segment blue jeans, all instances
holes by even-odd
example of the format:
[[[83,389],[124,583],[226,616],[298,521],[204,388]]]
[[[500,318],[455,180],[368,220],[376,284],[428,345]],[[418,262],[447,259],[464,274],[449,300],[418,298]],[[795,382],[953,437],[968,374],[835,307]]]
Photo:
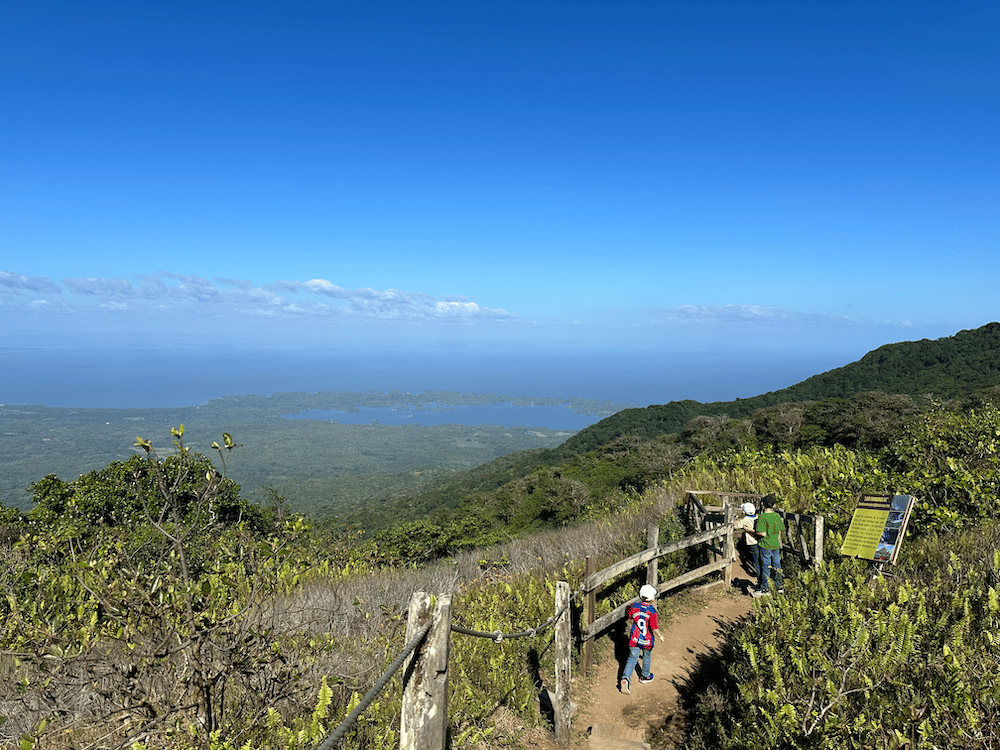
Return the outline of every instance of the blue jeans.
[[[630,648],[630,654],[625,666],[623,673],[623,679],[627,679],[631,680],[634,676],[634,672],[639,660],[641,651],[642,659],[642,676],[646,677],[650,674],[651,660],[651,649],[644,649],[638,646],[634,646]]]
[[[780,550],[770,550],[759,546],[759,557],[760,575],[758,581],[758,587],[761,592],[769,592],[769,578],[772,574],[776,585],[778,589],[783,589],[783,577],[780,558]]]
[[[746,561],[753,572],[754,578],[756,579],[755,584],[758,588],[760,585],[761,572],[760,557],[760,549],[758,545],[748,545],[746,548]]]

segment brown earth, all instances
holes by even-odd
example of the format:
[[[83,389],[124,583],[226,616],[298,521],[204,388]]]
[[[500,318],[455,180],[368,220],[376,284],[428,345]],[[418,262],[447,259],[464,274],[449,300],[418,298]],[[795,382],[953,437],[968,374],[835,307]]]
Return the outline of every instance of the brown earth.
[[[727,627],[737,622],[752,610],[754,600],[737,588],[726,591],[716,587],[689,594],[681,600],[671,600],[670,606],[658,605],[661,615],[660,632],[652,654],[651,670],[655,677],[652,683],[642,684],[633,678],[629,695],[619,692],[618,675],[627,657],[627,645],[620,633],[611,633],[599,647],[603,657],[591,669],[588,675],[575,678],[570,692],[578,711],[572,721],[572,740],[569,747],[585,748],[626,746],[613,743],[606,745],[596,742],[596,735],[602,731],[641,739],[651,727],[661,734],[670,734],[671,727],[684,719],[678,711],[678,693],[696,667],[713,657]],[[521,738],[521,747],[543,750],[559,750],[550,731],[539,730]],[[589,739],[593,729],[595,740]]]

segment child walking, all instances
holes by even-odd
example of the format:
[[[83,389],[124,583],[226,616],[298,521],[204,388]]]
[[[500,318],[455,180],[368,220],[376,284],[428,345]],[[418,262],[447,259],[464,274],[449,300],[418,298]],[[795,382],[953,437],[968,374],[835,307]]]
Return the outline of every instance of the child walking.
[[[620,691],[624,694],[630,694],[630,683],[641,654],[642,660],[642,668],[639,678],[641,684],[652,682],[654,675],[650,670],[651,662],[651,653],[655,638],[654,633],[658,631],[657,612],[653,603],[656,597],[656,588],[646,583],[640,589],[640,601],[631,603],[627,615],[627,621],[630,625],[629,645],[630,653],[619,684]]]

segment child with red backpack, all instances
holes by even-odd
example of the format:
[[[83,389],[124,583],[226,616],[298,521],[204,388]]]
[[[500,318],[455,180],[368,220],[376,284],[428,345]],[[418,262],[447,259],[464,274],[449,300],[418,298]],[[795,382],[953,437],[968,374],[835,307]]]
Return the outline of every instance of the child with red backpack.
[[[619,682],[619,689],[624,694],[630,694],[630,680],[642,655],[642,668],[639,678],[640,685],[651,682],[654,676],[650,670],[651,662],[651,653],[655,639],[654,633],[658,631],[657,612],[653,603],[656,598],[656,588],[647,584],[640,588],[640,601],[632,603],[628,609],[627,620],[630,624],[629,639],[630,654]]]

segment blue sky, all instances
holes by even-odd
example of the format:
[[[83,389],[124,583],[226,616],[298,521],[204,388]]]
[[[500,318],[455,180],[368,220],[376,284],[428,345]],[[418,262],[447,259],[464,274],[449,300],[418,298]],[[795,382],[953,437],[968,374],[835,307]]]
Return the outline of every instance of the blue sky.
[[[998,319],[998,109],[1000,7],[994,2],[585,2],[318,2],[80,3],[13,0],[4,4],[0,48],[0,345],[56,347],[142,340],[168,348],[184,341],[220,338],[234,346],[305,346],[355,341],[374,347],[638,350],[811,352],[838,367],[887,342],[946,336]]]

